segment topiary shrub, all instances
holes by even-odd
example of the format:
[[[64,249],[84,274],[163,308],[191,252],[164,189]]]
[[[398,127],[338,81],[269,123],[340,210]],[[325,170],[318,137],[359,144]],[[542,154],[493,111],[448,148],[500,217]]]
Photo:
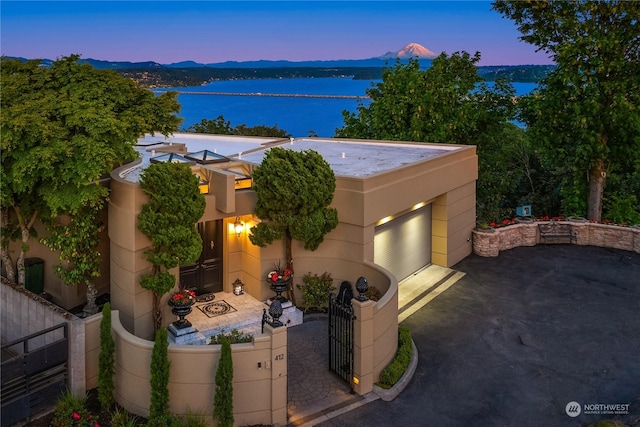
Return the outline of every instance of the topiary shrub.
[[[313,308],[326,311],[328,307],[329,293],[336,289],[333,285],[333,279],[330,274],[326,272],[319,276],[317,274],[313,274],[309,273],[303,276],[303,285],[296,285],[302,291],[303,297],[303,304],[305,311]]]
[[[114,383],[113,379],[114,373],[114,356],[115,346],[111,329],[111,312],[110,303],[106,302],[102,311],[102,318],[100,326],[100,345],[99,362],[98,385],[98,399],[102,409],[107,409],[114,405],[114,401],[113,395],[114,391]]]
[[[216,389],[214,399],[214,411],[213,415],[216,420],[219,427],[233,427],[234,420],[233,413],[233,365],[230,341],[226,337],[222,337],[222,345],[220,357],[215,379]]]
[[[411,360],[413,351],[412,344],[411,334],[408,328],[404,326],[399,326],[398,344],[398,348],[396,356],[393,360],[380,374],[380,381],[377,385],[383,388],[389,388],[396,384],[406,371]]]

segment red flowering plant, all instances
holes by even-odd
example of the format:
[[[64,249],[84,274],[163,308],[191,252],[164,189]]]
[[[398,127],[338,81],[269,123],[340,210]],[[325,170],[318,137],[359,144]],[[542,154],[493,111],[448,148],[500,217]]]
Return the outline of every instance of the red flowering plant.
[[[172,295],[169,301],[169,304],[175,306],[190,305],[194,303],[196,298],[195,292],[186,289],[182,289]]]
[[[286,281],[290,280],[293,276],[293,271],[288,268],[282,268],[279,263],[275,266],[274,270],[270,271],[267,275],[267,280],[272,281],[270,282]]]
[[[99,423],[95,420],[93,418],[91,414],[87,414],[86,416],[82,416],[79,412],[73,412],[72,417],[71,415],[72,420],[70,426],[75,427],[99,427]]]

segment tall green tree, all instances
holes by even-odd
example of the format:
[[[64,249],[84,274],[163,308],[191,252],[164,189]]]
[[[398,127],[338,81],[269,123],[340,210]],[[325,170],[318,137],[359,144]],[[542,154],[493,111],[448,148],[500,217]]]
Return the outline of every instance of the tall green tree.
[[[513,118],[515,110],[514,100],[515,92],[511,85],[502,80],[486,83],[478,76],[476,64],[481,58],[479,53],[458,52],[449,56],[442,54],[433,60],[430,68],[421,71],[419,61],[412,60],[405,64],[398,62],[394,67],[383,70],[382,82],[367,90],[372,103],[359,105],[356,113],[343,112],[344,126],[336,131],[336,136],[340,137],[476,145],[479,159],[479,175],[477,192],[478,206],[477,212],[479,221],[499,218],[505,211],[501,195],[515,183],[511,171],[512,135],[518,132],[509,121]],[[511,159],[505,162],[504,155]]]
[[[255,136],[288,138],[292,135],[285,130],[279,129],[277,125],[273,126],[260,125],[250,127],[245,124],[241,124],[231,128],[231,122],[226,120],[220,115],[214,119],[203,119],[198,123],[196,123],[184,130],[187,132],[212,134],[229,135]]]
[[[151,389],[149,412],[149,418],[148,425],[155,427],[165,427],[173,424],[173,418],[169,410],[169,391],[168,387],[170,375],[170,367],[171,363],[168,357],[168,334],[166,328],[161,328],[157,331],[152,352],[150,370],[150,391]]]
[[[143,205],[138,218],[139,222],[138,227],[151,241],[151,246],[146,253],[148,261],[152,264],[152,272],[141,277],[141,286],[153,292],[154,326],[156,332],[162,325],[162,312],[159,306],[160,298],[175,285],[175,277],[167,271],[181,265],[193,264],[199,257],[202,250],[202,240],[195,226],[204,213],[205,201],[198,187],[199,179],[186,164],[168,162],[152,164],[142,172],[140,183],[143,191],[149,195],[149,202]]]
[[[328,207],[332,201],[335,189],[335,175],[330,166],[318,152],[311,150],[297,151],[274,147],[267,151],[263,160],[253,173],[254,187],[257,197],[255,214],[263,221],[251,228],[250,240],[253,244],[263,247],[278,239],[285,238],[285,255],[287,267],[293,271],[293,261],[291,245],[293,239],[303,242],[306,250],[316,250],[323,241],[325,235],[337,226],[338,218],[336,209]],[[295,304],[293,289],[289,289],[289,294]]]
[[[215,390],[213,415],[220,427],[233,427],[234,422],[233,411],[233,365],[231,345],[229,340],[226,336],[222,336],[222,341],[220,357],[216,373],[215,380],[216,387]]]
[[[628,1],[512,1],[501,0],[493,2],[493,8],[504,16],[514,21],[522,35],[522,40],[549,54],[557,66],[524,102],[522,116],[535,139],[546,147],[548,162],[562,181],[563,208],[571,214],[585,214],[590,218],[601,220],[605,190],[631,200],[640,198],[640,194],[628,194],[633,173],[640,168],[640,29],[638,21],[640,14],[640,2]]]
[[[167,93],[159,96],[110,70],[97,70],[87,64],[80,63],[78,54],[56,60],[50,67],[41,66],[40,61],[20,61],[0,58],[0,88],[2,93],[0,111],[0,154],[1,158],[0,209],[2,224],[2,261],[9,274],[14,276],[13,263],[8,244],[14,239],[22,242],[17,261],[18,283],[24,284],[24,257],[29,248],[30,238],[35,235],[34,226],[41,218],[51,218],[63,214],[74,215],[108,194],[108,188],[99,184],[99,180],[114,168],[138,157],[133,147],[141,134],[157,132],[167,135],[176,130],[181,120],[175,115],[179,110],[176,93]]]
[[[114,373],[115,369],[114,365],[115,343],[112,334],[111,309],[109,301],[104,306],[102,312],[102,318],[100,326],[100,343],[98,381],[98,398],[102,409],[108,409],[112,407],[114,403],[114,398],[113,396],[115,388],[114,383]]]

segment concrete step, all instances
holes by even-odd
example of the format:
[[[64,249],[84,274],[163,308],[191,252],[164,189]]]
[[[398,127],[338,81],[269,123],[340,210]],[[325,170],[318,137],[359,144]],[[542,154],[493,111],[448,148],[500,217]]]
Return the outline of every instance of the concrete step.
[[[399,308],[398,321],[401,322],[427,304],[439,295],[448,289],[466,274],[444,267],[431,265],[399,283],[399,287],[398,304]]]

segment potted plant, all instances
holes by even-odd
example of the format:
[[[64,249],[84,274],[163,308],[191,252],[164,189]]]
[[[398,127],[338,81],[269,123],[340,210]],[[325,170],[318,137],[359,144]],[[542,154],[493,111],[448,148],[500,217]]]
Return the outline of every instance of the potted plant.
[[[174,293],[168,301],[168,305],[172,307],[172,313],[180,318],[172,323],[179,329],[191,326],[191,323],[184,318],[193,311],[191,307],[195,302],[196,298],[195,292],[181,288],[179,291]]]
[[[281,295],[284,291],[288,290],[289,284],[291,283],[293,276],[293,272],[289,267],[282,268],[279,262],[278,264],[274,266],[274,270],[270,271],[267,275],[267,281],[270,285],[271,290],[275,291],[277,295],[271,299],[273,300],[277,300],[283,303],[289,301]]]

